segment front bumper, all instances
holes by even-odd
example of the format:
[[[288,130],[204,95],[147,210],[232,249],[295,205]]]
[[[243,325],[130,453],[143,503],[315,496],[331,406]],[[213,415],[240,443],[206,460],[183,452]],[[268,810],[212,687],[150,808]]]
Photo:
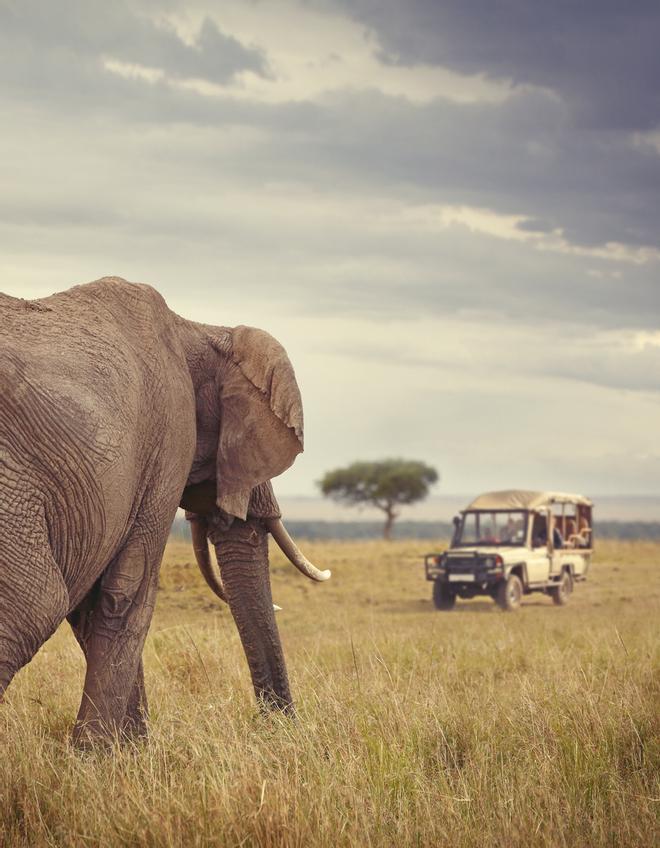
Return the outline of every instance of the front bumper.
[[[463,556],[459,558],[436,554],[427,554],[424,559],[426,580],[451,583],[458,589],[471,589],[475,591],[486,591],[504,578],[504,567],[502,563],[496,563],[494,556],[484,556],[477,554],[471,557]]]

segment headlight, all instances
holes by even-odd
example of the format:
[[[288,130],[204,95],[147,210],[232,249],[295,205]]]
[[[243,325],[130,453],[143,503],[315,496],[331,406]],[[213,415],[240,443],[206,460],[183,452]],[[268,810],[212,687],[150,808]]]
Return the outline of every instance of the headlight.
[[[485,566],[488,568],[493,568],[495,565],[495,559],[492,557],[487,557],[484,562]]]

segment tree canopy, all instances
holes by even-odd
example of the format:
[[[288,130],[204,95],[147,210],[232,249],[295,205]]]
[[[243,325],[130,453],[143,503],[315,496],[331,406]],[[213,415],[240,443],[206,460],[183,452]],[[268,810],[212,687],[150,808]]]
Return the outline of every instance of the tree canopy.
[[[328,471],[319,483],[322,493],[338,501],[352,505],[371,504],[385,512],[386,518],[383,534],[389,540],[394,520],[398,517],[397,506],[408,505],[423,499],[427,496],[430,486],[438,481],[438,473],[434,468],[419,461],[400,459],[385,459],[380,461],[364,462],[356,462],[346,467]]]

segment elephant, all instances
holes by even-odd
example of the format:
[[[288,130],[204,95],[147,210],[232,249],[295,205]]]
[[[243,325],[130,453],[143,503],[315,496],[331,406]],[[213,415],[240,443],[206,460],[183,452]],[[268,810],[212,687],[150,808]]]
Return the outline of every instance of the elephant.
[[[331,573],[314,568],[287,534],[270,481],[288,468],[303,449],[303,407],[293,368],[283,347],[267,332],[247,326],[213,326],[187,320],[172,312],[156,289],[115,277],[106,277],[35,301],[0,295],[0,699],[14,676],[66,618],[85,656],[86,670],[82,700],[73,731],[73,741],[82,746],[146,734],[148,711],[141,656],[154,607],[161,560],[176,510],[184,506],[190,519],[196,559],[210,587],[229,604],[245,652],[257,700],[262,709],[294,710],[271,594],[267,543],[269,531],[295,566],[314,580],[326,580]],[[219,570],[211,566],[208,541],[214,544]]]

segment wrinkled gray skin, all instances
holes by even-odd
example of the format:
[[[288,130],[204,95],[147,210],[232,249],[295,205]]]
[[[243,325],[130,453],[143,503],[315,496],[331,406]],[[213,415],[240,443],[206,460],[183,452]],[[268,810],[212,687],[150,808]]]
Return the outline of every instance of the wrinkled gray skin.
[[[147,709],[141,656],[155,601],[159,565],[178,504],[205,515],[205,528],[216,549],[225,592],[246,653],[257,697],[262,704],[289,709],[292,701],[272,603],[268,570],[267,533],[262,519],[280,515],[269,481],[288,467],[302,448],[302,408],[293,370],[283,348],[265,332],[246,327],[213,327],[184,320],[170,311],[155,289],[114,278],[106,278],[32,303],[0,294],[0,694],[66,617],[88,661],[84,690],[73,736],[79,744],[119,735],[144,733]]]

